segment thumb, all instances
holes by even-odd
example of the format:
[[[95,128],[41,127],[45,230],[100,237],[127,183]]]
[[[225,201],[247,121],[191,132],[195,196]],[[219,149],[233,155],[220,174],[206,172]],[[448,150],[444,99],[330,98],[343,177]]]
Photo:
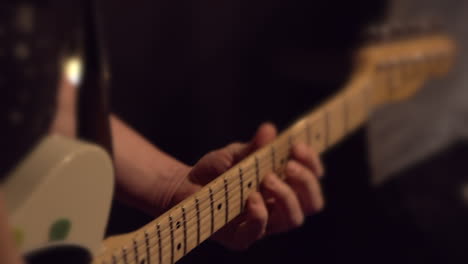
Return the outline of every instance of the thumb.
[[[211,152],[202,157],[195,165],[192,170],[189,174],[189,179],[193,182],[200,185],[204,185],[206,184],[230,168],[238,162],[241,158],[247,151],[248,145],[243,143],[233,143],[223,148]]]
[[[270,123],[266,123],[260,126],[252,140],[248,144],[242,143],[233,143],[221,149],[209,153],[202,157],[195,165],[189,175],[189,179],[193,182],[200,185],[205,185],[216,177],[223,173],[252,152],[269,143],[277,136],[276,128]]]
[[[268,144],[274,140],[276,138],[277,134],[277,130],[275,126],[271,123],[263,123],[257,130],[256,134],[255,135],[252,139],[249,144],[249,153],[250,153]]]

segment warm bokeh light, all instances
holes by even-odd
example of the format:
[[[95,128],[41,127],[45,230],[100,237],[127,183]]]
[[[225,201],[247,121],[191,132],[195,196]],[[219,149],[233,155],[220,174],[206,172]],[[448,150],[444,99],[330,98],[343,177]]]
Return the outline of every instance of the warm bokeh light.
[[[82,61],[80,57],[76,56],[75,57],[71,57],[66,60],[65,65],[65,73],[68,80],[74,85],[78,85],[80,82],[82,78]]]

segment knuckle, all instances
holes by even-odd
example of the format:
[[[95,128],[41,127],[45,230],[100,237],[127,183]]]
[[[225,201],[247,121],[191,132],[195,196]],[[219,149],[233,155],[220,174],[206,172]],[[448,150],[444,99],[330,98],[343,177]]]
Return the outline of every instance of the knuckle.
[[[231,143],[226,147],[229,148],[236,148],[240,147],[244,145],[245,144],[238,141],[236,141]]]
[[[293,177],[299,174],[303,171],[303,169],[297,161],[291,160],[290,162],[289,160],[286,166],[286,172],[288,175],[289,176],[293,176]]]
[[[226,151],[226,150],[222,149],[214,152],[213,153],[219,160],[218,168],[217,169],[221,171],[224,171],[231,167],[233,162],[232,156]]]

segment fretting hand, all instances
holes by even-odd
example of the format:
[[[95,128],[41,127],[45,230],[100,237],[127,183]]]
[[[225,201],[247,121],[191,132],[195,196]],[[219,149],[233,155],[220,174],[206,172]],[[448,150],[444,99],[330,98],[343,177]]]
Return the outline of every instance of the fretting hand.
[[[247,200],[244,212],[229,224],[214,235],[214,239],[231,249],[238,250],[244,249],[265,235],[285,232],[302,225],[305,217],[321,210],[325,206],[318,178],[323,175],[323,168],[317,154],[304,144],[297,144],[293,146],[291,158],[286,164],[284,172],[284,180],[282,180],[274,173],[267,174],[263,180],[259,191],[251,193]],[[197,162],[194,167],[188,170],[186,179],[174,193],[171,204],[175,204],[194,192],[233,166],[249,154],[271,142],[276,136],[276,130],[272,124],[264,124],[259,129],[250,143],[233,143],[221,149],[208,153]]]

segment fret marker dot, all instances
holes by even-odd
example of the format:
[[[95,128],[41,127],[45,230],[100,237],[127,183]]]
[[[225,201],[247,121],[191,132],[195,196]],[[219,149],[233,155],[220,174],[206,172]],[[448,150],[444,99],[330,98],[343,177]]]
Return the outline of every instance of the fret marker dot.
[[[176,222],[176,229],[179,229],[181,225],[180,221]]]
[[[251,188],[252,186],[252,182],[250,182],[252,181],[248,182],[248,188]]]
[[[178,243],[177,246],[177,250],[180,250],[181,248],[181,243]]]
[[[220,204],[222,203],[218,204],[217,208],[219,211],[222,207],[222,204]]]
[[[316,139],[319,140],[321,137],[320,133],[317,133],[316,135]]]

